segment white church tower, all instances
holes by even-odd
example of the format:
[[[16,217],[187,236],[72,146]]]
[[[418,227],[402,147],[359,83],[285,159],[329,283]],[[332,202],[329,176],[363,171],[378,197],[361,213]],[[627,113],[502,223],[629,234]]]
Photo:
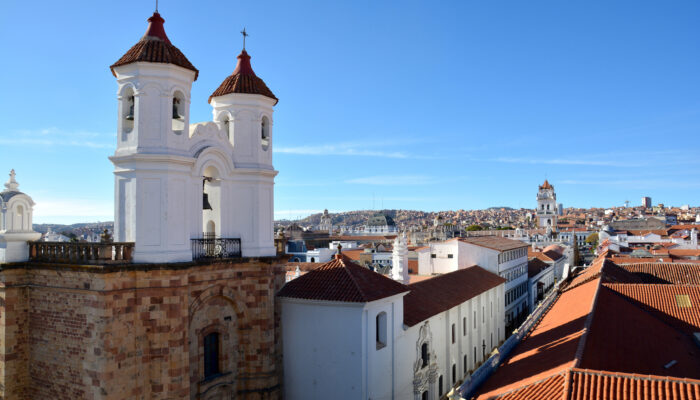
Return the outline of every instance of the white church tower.
[[[557,210],[556,195],[553,187],[546,179],[540,187],[537,196],[537,213],[538,227],[543,228],[550,228],[556,231],[557,221]]]
[[[398,234],[393,243],[392,258],[392,268],[391,275],[392,279],[404,284],[409,284],[408,257],[407,239],[405,233]]]
[[[156,12],[148,19],[149,25],[144,36],[110,68],[118,81],[118,115],[117,150],[110,159],[115,166],[115,242],[134,242],[133,262],[155,263],[191,261],[193,257],[192,239],[215,238],[240,240],[240,251],[244,257],[272,256],[276,254],[273,237],[273,186],[276,173],[272,166],[272,108],[278,101],[253,72],[245,49],[241,54],[238,66],[210,98],[214,111],[215,121],[190,124],[190,89],[199,72],[169,40],[164,29],[164,19]]]
[[[29,196],[19,191],[19,185],[15,178],[15,171],[11,169],[9,179],[4,185],[5,189],[0,194],[0,263],[20,262],[27,261],[29,257],[29,250],[28,241],[37,241],[41,236],[41,234],[33,230],[33,207],[35,204]]]

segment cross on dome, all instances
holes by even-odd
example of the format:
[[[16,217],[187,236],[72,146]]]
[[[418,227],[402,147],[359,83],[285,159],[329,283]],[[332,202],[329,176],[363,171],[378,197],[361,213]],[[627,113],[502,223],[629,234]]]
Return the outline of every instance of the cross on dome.
[[[247,33],[245,27],[244,28],[240,33],[242,34],[243,38],[243,49],[245,52],[245,43],[246,37],[250,36]]]

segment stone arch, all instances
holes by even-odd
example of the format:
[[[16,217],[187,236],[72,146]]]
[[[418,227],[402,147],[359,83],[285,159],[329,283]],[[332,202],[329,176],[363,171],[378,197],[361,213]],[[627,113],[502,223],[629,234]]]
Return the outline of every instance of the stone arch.
[[[239,296],[238,292],[227,286],[219,285],[215,285],[206,289],[195,298],[190,305],[188,310],[189,318],[188,324],[191,324],[193,315],[210,299],[217,296],[225,298],[226,300],[230,302],[236,314],[236,316],[239,321],[243,321],[247,324],[249,321],[249,313],[242,298]]]
[[[204,175],[204,171],[208,166],[213,165],[219,172],[222,178],[229,176],[234,172],[234,166],[231,157],[220,149],[216,147],[205,147],[196,152],[197,159],[193,168],[193,175],[198,177]]]
[[[198,295],[190,305],[187,331],[189,347],[189,365],[190,397],[200,399],[231,399],[235,394],[239,373],[239,369],[247,351],[246,346],[240,344],[245,336],[245,332],[250,320],[245,306],[236,291],[223,285],[216,285],[208,288]],[[205,377],[205,338],[212,333],[218,333],[218,373],[209,377]]]

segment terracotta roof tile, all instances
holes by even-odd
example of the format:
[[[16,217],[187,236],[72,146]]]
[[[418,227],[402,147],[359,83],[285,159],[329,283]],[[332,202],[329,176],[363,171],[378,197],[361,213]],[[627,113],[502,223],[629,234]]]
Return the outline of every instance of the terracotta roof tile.
[[[250,57],[246,51],[242,49],[242,52],[237,56],[238,62],[233,74],[227,77],[215,91],[209,96],[209,103],[215,97],[233,93],[250,94],[258,94],[275,100],[275,105],[279,101],[261,78],[257,77],[252,68],[250,62]]]
[[[609,288],[608,285],[603,285],[598,292],[590,328],[587,334],[585,344],[578,367],[583,368],[641,374],[668,375],[700,379],[700,350],[688,335],[683,335],[655,315],[645,310]],[[675,360],[675,364],[669,368],[664,368],[668,363]],[[619,285],[617,286],[639,287],[645,285]],[[660,302],[668,305],[667,299]]]
[[[574,366],[580,339],[584,333],[586,320],[591,308],[599,284],[599,280],[592,280],[581,284],[561,294],[550,310],[545,315],[529,335],[514,349],[512,354],[483,385],[479,390],[479,399],[487,399],[523,386],[535,383]]]
[[[700,381],[691,379],[675,378],[668,377],[618,373],[614,372],[573,369],[570,375],[571,387],[565,399],[570,400],[595,400],[599,399],[618,400],[648,399],[653,400],[695,400],[700,399]]]
[[[404,298],[404,324],[412,326],[421,322],[436,314],[450,309],[478,295],[506,282],[505,279],[478,266],[474,266],[462,269],[408,285],[410,292]]]
[[[462,242],[501,251],[506,251],[530,246],[527,243],[517,240],[510,239],[498,236],[474,236],[472,237],[459,238],[458,240]]]
[[[564,377],[565,373],[559,373],[532,384],[501,395],[497,397],[500,400],[561,400],[564,387]]]
[[[190,62],[178,48],[172,45],[165,32],[163,27],[164,19],[156,12],[148,19],[149,25],[145,35],[116,62],[110,66],[112,73],[116,76],[114,68],[120,66],[138,62],[166,63],[176,65],[195,72],[195,81],[198,76],[198,71]]]
[[[635,305],[648,312],[669,325],[690,334],[700,331],[700,286],[692,285],[644,284],[605,284],[606,287],[625,297]],[[687,296],[691,306],[681,306],[678,302],[678,296]],[[700,358],[700,349],[697,354]]]
[[[643,283],[652,283],[700,285],[700,265],[688,263],[652,263],[646,262],[644,263],[626,264],[620,265],[620,267],[640,277]]]
[[[353,263],[349,258],[341,255],[322,265],[318,268],[303,275],[285,284],[277,295],[283,297],[303,299],[348,302],[368,302],[391,296],[408,291],[408,287],[389,278]]]

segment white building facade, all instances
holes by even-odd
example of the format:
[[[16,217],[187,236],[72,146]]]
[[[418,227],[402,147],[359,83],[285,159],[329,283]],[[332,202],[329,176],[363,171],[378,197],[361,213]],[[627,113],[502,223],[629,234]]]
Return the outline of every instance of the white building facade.
[[[410,285],[404,285],[344,260],[335,260],[290,282],[279,293],[282,309],[282,322],[286,399],[323,399],[340,397],[350,399],[439,399],[464,380],[504,339],[503,309],[504,279],[476,266]],[[437,296],[442,302],[451,296],[454,306],[434,307]],[[327,288],[321,294],[313,287],[322,280]],[[326,279],[334,270],[347,269],[332,279]],[[349,285],[367,297],[353,297]],[[389,281],[397,286],[392,286],[381,280]]]
[[[441,242],[435,242],[416,250],[418,254],[418,275],[444,274],[474,265],[478,265],[489,271],[506,279],[504,298],[506,324],[510,329],[516,320],[526,314],[528,309],[527,282],[528,284],[527,251],[528,245],[520,241],[494,236],[457,238]]]
[[[214,121],[190,124],[190,92],[198,72],[180,51],[171,44],[163,28],[163,20],[158,13],[154,13],[144,38],[111,67],[118,84],[117,150],[110,159],[115,167],[115,242],[135,242],[133,262],[175,262],[192,260],[191,240],[208,237],[240,239],[242,255],[246,257],[275,256],[273,237],[273,183],[277,173],[272,166],[273,108],[277,100],[261,79],[254,74],[250,65],[250,57],[244,49],[239,56],[237,68],[210,97]]]

